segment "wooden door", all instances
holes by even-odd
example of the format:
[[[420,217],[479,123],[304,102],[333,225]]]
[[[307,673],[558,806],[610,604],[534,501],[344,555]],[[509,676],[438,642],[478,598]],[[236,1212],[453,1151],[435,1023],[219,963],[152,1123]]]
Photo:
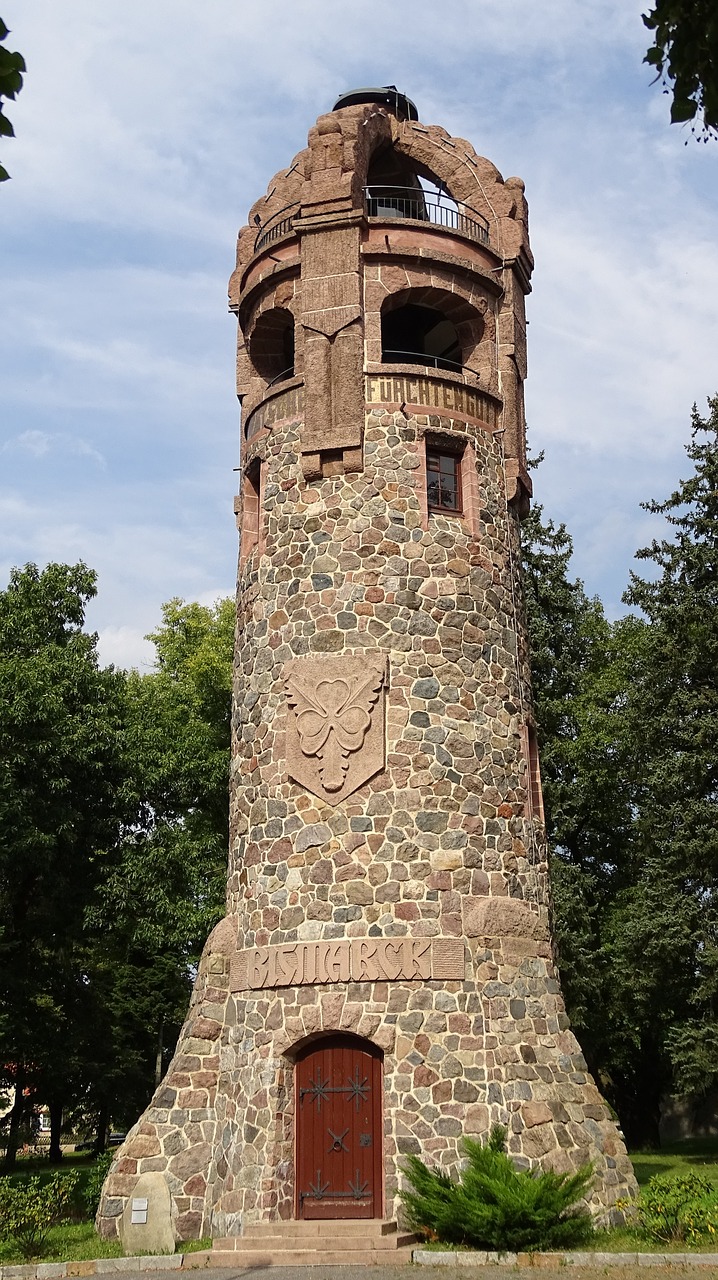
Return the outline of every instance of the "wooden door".
[[[374,1218],[382,1215],[382,1052],[369,1042],[345,1034],[335,1034],[313,1043],[300,1052],[296,1063],[297,1169],[297,1217],[308,1219]]]

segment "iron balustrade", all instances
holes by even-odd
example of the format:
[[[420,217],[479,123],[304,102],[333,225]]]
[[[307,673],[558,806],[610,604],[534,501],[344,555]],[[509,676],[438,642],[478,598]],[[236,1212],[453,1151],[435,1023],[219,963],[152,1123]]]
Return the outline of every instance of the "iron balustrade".
[[[385,219],[394,218],[428,222],[460,233],[483,244],[489,244],[489,222],[483,215],[466,204],[459,204],[441,193],[425,191],[418,192],[416,188],[373,185],[364,189],[365,211],[368,217]],[[255,254],[275,241],[292,232],[294,219],[301,207],[298,202],[279,210],[258,228],[254,249]]]
[[[481,375],[479,371],[444,357],[415,351],[406,351],[391,349],[382,349],[382,363],[404,363],[417,364],[432,367],[438,370],[446,370],[462,374],[469,373],[478,379]]]
[[[284,207],[271,216],[266,223],[259,227],[254,247],[255,253],[292,231],[293,227],[293,220],[300,207],[298,202]]]
[[[395,218],[423,221],[452,230],[485,244],[489,244],[489,224],[487,219],[477,211],[464,204],[457,204],[451,197],[438,193],[394,186],[381,186],[373,185],[364,189],[366,216],[384,219]]]
[[[295,375],[294,364],[280,373],[274,376],[268,384],[268,389],[282,381],[287,380]]]

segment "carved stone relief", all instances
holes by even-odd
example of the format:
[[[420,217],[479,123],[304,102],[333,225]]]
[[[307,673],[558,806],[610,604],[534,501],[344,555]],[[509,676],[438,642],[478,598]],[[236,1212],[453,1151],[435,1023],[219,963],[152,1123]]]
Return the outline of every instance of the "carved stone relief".
[[[351,657],[316,657],[292,660],[285,665],[284,678],[288,701],[286,756],[288,775],[319,797],[336,806],[385,766],[385,714],[386,656],[377,653]]]
[[[231,990],[236,991],[284,986],[312,985],[342,982],[393,981],[425,981],[432,978],[463,980],[465,976],[464,941],[456,938],[414,939],[406,937],[392,940],[371,938],[349,939],[255,947],[238,953],[231,962]]]

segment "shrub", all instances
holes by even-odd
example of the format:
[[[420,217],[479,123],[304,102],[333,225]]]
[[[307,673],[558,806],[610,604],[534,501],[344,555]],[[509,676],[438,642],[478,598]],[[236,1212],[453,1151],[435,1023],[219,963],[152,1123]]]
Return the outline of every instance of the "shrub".
[[[665,1244],[687,1242],[695,1245],[718,1237],[718,1186],[703,1176],[692,1171],[676,1176],[664,1174],[654,1175],[643,1190],[636,1208],[637,1221],[642,1232],[649,1240]]]
[[[23,1257],[28,1258],[37,1257],[42,1253],[48,1233],[51,1227],[68,1216],[73,1196],[77,1187],[78,1177],[76,1173],[64,1174],[55,1173],[51,1178],[44,1180],[37,1175],[17,1182],[6,1179],[0,1180],[0,1237],[14,1239]]]
[[[99,1205],[103,1186],[113,1160],[115,1153],[109,1151],[100,1155],[91,1169],[85,1181],[82,1193],[83,1204],[87,1217],[91,1220],[95,1219]]]
[[[505,1150],[505,1129],[495,1125],[486,1145],[465,1137],[461,1142],[468,1160],[458,1182],[439,1170],[429,1168],[416,1156],[410,1157],[404,1171],[414,1190],[400,1192],[411,1226],[445,1243],[464,1244],[497,1252],[574,1247],[591,1237],[593,1229],[588,1211],[576,1205],[585,1193],[592,1175],[592,1166],[586,1164],[574,1174],[516,1170]]]

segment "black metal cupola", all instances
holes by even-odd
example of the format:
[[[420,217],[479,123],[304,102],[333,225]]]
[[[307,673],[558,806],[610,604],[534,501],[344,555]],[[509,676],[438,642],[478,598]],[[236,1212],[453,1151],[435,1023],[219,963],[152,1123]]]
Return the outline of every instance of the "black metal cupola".
[[[416,106],[407,96],[399,92],[394,84],[389,86],[361,88],[349,91],[339,96],[333,107],[334,111],[366,103],[376,103],[389,109],[398,119],[417,121],[419,118]]]

